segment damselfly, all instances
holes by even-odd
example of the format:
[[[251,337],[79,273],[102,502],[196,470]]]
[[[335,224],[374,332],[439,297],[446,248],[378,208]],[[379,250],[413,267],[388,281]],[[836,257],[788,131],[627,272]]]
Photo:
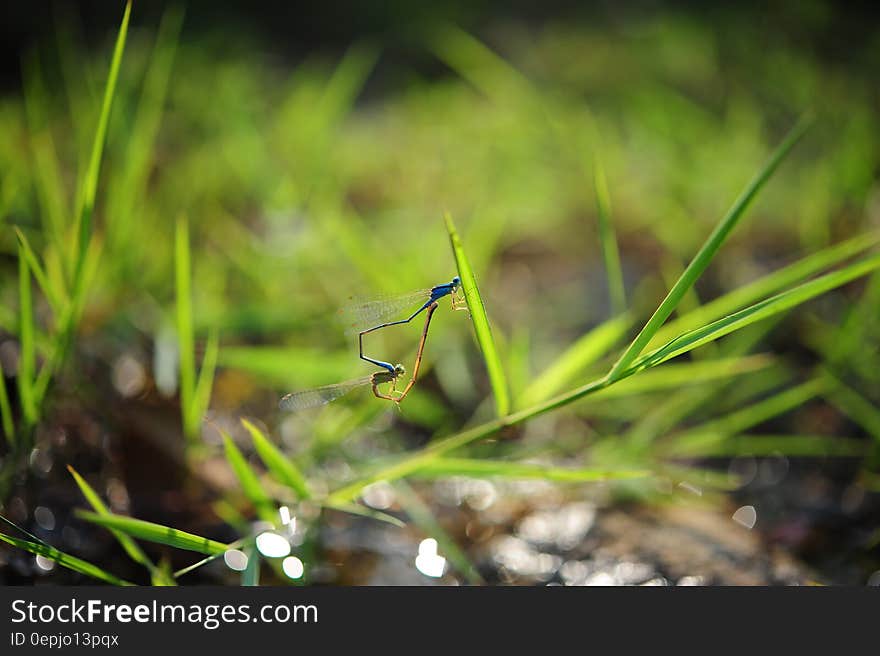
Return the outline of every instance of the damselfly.
[[[380,393],[378,386],[385,383],[391,383],[393,394],[397,379],[406,373],[404,367],[398,363],[390,372],[384,369],[365,377],[297,392],[290,393],[281,398],[278,405],[282,410],[295,411],[324,405],[333,401],[359,387],[370,385],[373,393],[378,398],[399,402],[400,398]]]
[[[443,297],[450,296],[453,309],[467,309],[463,299],[459,299],[457,293],[461,285],[461,280],[457,275],[449,282],[400,296],[382,298],[366,301],[356,301],[341,311],[347,324],[348,332],[358,332],[360,358],[385,369],[391,373],[393,367],[390,363],[372,358],[364,354],[363,345],[363,335],[388,327],[408,323]],[[381,323],[384,319],[401,314],[404,310],[417,307],[406,319]],[[427,333],[428,321],[423,332]]]
[[[393,367],[391,371],[384,369],[366,377],[345,382],[287,394],[280,400],[279,405],[283,410],[295,411],[326,404],[361,386],[370,384],[375,397],[393,401],[399,406],[400,402],[405,398],[416,382],[432,316],[439,304],[434,300],[427,306],[427,312],[418,348],[411,378],[406,387],[400,393],[396,389],[396,383],[399,377],[405,374],[405,368],[399,364]],[[377,386],[384,383],[392,383],[391,393],[387,395],[380,392]]]

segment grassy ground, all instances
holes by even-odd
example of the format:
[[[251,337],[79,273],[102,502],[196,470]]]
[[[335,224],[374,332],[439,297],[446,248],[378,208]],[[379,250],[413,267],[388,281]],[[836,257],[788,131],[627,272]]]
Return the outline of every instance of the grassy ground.
[[[3,515],[36,535],[2,529],[16,545],[90,577],[171,583],[178,549],[219,557],[234,545],[252,558],[241,581],[286,580],[278,561],[267,557],[261,579],[253,536],[272,527],[293,543],[306,571],[322,562],[316,532],[330,508],[411,524],[436,539],[464,581],[475,578],[465,553],[421,505],[402,487],[388,515],[361,503],[378,484],[455,477],[553,480],[576,491],[600,481],[617,496],[647,503],[676,500],[684,482],[714,500],[746,485],[728,473],[728,465],[751,458],[804,459],[839,490],[876,505],[880,474],[878,217],[876,89],[869,73],[825,61],[782,43],[755,43],[676,14],[620,25],[595,27],[551,23],[538,32],[507,24],[478,38],[451,24],[434,24],[419,41],[443,72],[430,76],[386,58],[380,42],[357,42],[338,57],[316,55],[288,65],[242,43],[179,39],[183,15],[172,11],[151,29],[122,30],[102,51],[86,51],[75,34],[60,30],[57,46],[25,55],[22,92],[0,99],[1,352],[6,384],[0,397],[5,442],[2,466]],[[445,282],[460,274],[470,313],[452,312],[444,299],[433,321],[419,381],[398,412],[361,390],[318,410],[285,415],[276,410],[281,394],[370,374],[336,313],[352,296],[394,294]],[[411,368],[420,328],[412,324],[371,335],[368,352]],[[860,532],[854,551],[865,578],[876,566],[877,532],[853,519]],[[299,520],[301,537],[278,514],[281,505]]]

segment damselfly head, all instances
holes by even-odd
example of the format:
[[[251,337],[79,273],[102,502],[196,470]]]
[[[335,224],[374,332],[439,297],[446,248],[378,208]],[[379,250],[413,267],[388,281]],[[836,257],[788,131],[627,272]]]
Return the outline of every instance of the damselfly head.
[[[461,280],[459,276],[455,276],[452,280],[451,283],[453,290],[457,289],[461,284]]]
[[[395,376],[397,377],[401,376],[405,374],[405,367],[401,364],[397,364],[394,368]]]

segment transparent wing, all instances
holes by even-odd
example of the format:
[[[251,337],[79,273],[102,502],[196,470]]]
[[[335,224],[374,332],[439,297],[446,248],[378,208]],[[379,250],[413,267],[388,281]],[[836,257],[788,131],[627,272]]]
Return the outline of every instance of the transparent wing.
[[[279,406],[282,410],[295,411],[327,404],[337,399],[352,390],[370,383],[372,379],[371,375],[363,378],[320,387],[287,394],[279,400]]]
[[[430,297],[431,289],[424,289],[398,296],[385,296],[377,298],[352,298],[350,302],[341,308],[338,314],[347,335],[356,334],[361,331],[381,324],[387,321],[406,317],[405,310],[413,311]]]

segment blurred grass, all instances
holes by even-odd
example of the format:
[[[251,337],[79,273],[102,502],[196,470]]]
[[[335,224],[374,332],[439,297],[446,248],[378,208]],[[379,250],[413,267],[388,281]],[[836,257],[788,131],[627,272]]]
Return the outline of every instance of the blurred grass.
[[[0,532],[0,541],[45,558],[61,566],[100,581],[114,585],[127,586],[132,584],[115,576],[99,567],[43,543],[37,543],[12,537]]]
[[[497,416],[504,416],[509,412],[510,404],[508,385],[504,371],[495,343],[487,314],[470,264],[452,220],[448,213],[445,217],[446,225],[461,282],[461,288],[464,295],[487,371],[494,398]]]
[[[76,515],[81,519],[106,528],[124,533],[132,537],[181,549],[206,554],[215,554],[222,553],[228,549],[227,545],[180,530],[154,523],[113,514],[101,514],[84,511],[77,511]]]
[[[638,357],[679,303],[687,292],[696,282],[713,259],[754,198],[792,148],[804,135],[812,118],[803,118],[792,129],[764,166],[759,171],[736,200],[725,216],[717,225],[651,317],[609,372],[609,377],[613,379],[619,378]]]
[[[242,43],[180,39],[184,14],[172,8],[156,28],[128,29],[128,4],[116,40],[101,53],[87,53],[62,21],[56,59],[36,51],[23,58],[23,91],[0,97],[0,222],[0,267],[0,327],[15,345],[15,395],[0,388],[0,416],[9,447],[29,445],[33,428],[56,421],[54,401],[114,405],[117,397],[95,400],[88,366],[100,359],[107,381],[116,358],[128,355],[144,367],[148,402],[175,404],[194,458],[220,458],[234,471],[225,517],[239,530],[252,506],[264,520],[273,515],[277,483],[303,502],[378,515],[351,503],[372,482],[410,476],[500,476],[586,483],[642,472],[690,475],[663,459],[770,454],[859,456],[859,442],[878,435],[878,323],[877,187],[880,141],[873,76],[836,68],[775,40],[762,51],[674,14],[625,29],[552,23],[539,33],[502,32],[484,41],[452,25],[435,25],[422,52],[449,67],[440,73],[391,75],[380,43],[355,43],[337,59],[318,52],[286,67]],[[333,318],[347,298],[424,287],[448,275],[449,236],[474,322],[476,349],[462,323],[436,313],[419,383],[398,416],[368,396],[348,398],[310,415],[278,416],[278,395],[368,373]],[[96,512],[87,519],[125,535],[215,554],[224,546],[166,527],[106,516],[95,491],[79,485]],[[827,402],[846,418],[835,435],[817,435],[797,425],[806,402]],[[417,334],[379,333],[376,347],[395,361],[412,358]],[[242,413],[264,419],[215,443],[200,433],[207,415],[238,430]],[[171,387],[149,363],[150,348],[176,366]],[[772,145],[807,106],[816,116],[803,144],[804,122]],[[251,546],[243,582],[259,582],[259,555]],[[142,344],[175,324],[177,345]],[[450,220],[445,231],[435,218],[444,210],[458,219],[466,250]],[[542,414],[540,431],[516,428]],[[475,444],[496,433],[521,439]],[[790,435],[764,424],[786,418]],[[866,481],[877,466],[862,462]]]
[[[155,585],[162,585],[173,584],[173,580],[163,576],[161,571],[150,560],[136,542],[125,534],[116,530],[110,531],[131,559],[147,568],[150,572]],[[96,492],[79,474],[72,466],[68,465],[68,470],[75,480],[83,495],[97,514],[105,516],[112,514]]]
[[[308,499],[312,497],[306,478],[299,469],[290,459],[286,458],[280,450],[272,444],[268,437],[252,423],[243,418],[242,423],[250,434],[256,451],[268,469],[278,481],[294,490],[300,499]]]
[[[225,455],[239,483],[243,493],[254,507],[261,518],[265,521],[274,524],[277,518],[277,509],[273,503],[270,495],[264,488],[256,474],[228,434],[222,432],[223,438]]]

